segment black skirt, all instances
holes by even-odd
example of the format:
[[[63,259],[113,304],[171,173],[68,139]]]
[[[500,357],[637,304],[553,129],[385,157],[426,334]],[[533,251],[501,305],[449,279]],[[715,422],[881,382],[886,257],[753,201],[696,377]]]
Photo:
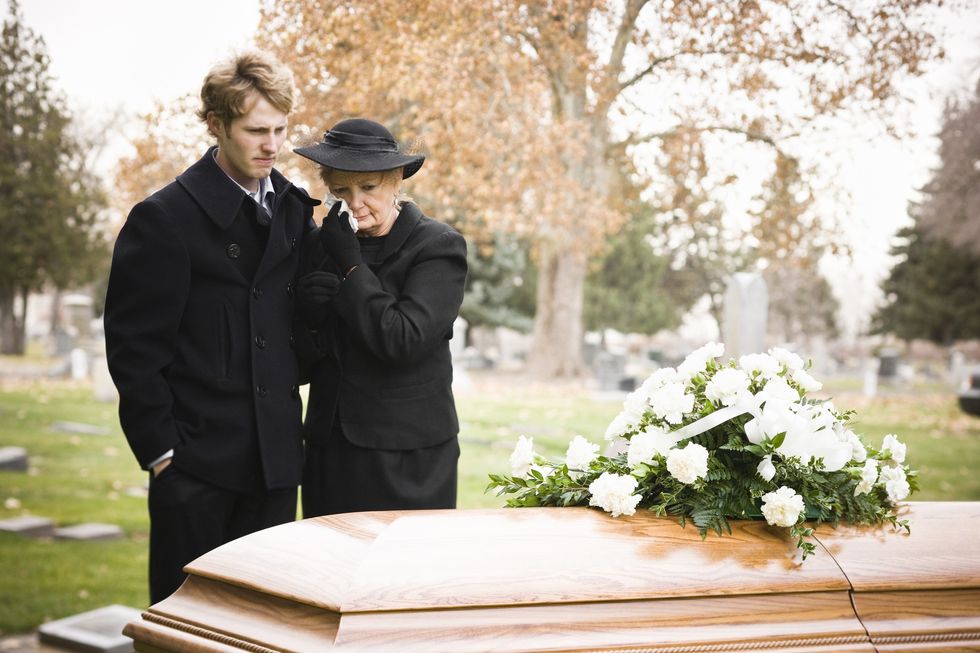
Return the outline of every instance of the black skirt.
[[[455,508],[457,495],[457,465],[460,451],[457,437],[427,448],[407,450],[385,450],[359,447],[350,443],[337,424],[324,444],[307,444],[301,492],[304,519],[321,515],[360,511]]]

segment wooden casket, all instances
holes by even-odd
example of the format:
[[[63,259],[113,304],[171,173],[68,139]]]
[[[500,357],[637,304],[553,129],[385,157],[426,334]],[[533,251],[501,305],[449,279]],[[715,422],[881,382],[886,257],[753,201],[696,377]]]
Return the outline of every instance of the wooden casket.
[[[618,518],[587,508],[557,508],[353,513],[305,520],[258,532],[218,548],[188,565],[189,578],[174,595],[155,605],[125,629],[139,651],[264,652],[268,651],[405,652],[433,653],[594,651],[685,653],[716,651],[980,651],[980,502],[944,503],[910,503],[902,510],[911,523],[911,535],[885,528],[819,527],[817,552],[803,563],[786,529],[768,527],[764,521],[733,521],[733,535],[700,537],[696,528],[645,513]]]

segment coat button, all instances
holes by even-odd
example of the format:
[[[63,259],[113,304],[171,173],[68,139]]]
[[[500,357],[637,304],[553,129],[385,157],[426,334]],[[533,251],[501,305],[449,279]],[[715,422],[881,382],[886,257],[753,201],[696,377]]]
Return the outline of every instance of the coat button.
[[[259,397],[263,397],[267,396],[268,392],[266,387],[262,385],[258,385],[257,387],[256,385],[256,392]]]
[[[299,391],[299,387],[296,385],[291,386],[290,392],[292,397],[292,398],[296,399],[300,397]]]
[[[259,299],[261,297],[262,293],[261,289],[257,287],[253,287],[252,290],[252,295],[255,299]]]
[[[241,246],[235,243],[230,243],[232,244],[227,245],[225,251],[228,258],[235,259],[239,258],[241,251]]]
[[[254,339],[255,345],[260,349],[264,349],[266,345],[266,339],[262,336],[256,336]]]
[[[294,236],[294,238],[291,238],[290,245],[292,250],[295,250],[297,245],[297,240]]]
[[[294,286],[293,282],[288,282],[286,286],[286,292],[287,294],[291,299],[294,295]]]
[[[291,334],[288,339],[288,343],[290,348],[295,348],[295,337]]]

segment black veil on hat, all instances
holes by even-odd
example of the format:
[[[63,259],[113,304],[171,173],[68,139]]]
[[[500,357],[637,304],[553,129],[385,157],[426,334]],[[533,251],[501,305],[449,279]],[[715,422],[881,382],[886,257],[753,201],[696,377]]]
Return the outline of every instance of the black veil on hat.
[[[333,169],[351,172],[381,172],[401,167],[403,171],[403,179],[411,177],[420,169],[425,159],[424,155],[403,153],[399,151],[397,142],[387,128],[374,121],[361,118],[354,118],[340,121],[324,134],[323,140],[311,146],[298,148],[294,152],[319,164]]]

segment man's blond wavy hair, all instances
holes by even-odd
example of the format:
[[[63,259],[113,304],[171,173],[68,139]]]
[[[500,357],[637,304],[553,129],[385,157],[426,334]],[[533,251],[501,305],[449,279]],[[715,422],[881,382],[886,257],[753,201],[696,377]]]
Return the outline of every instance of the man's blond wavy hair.
[[[217,64],[206,75],[200,92],[202,104],[197,116],[206,123],[209,115],[213,114],[227,128],[233,120],[245,114],[250,107],[250,99],[254,91],[260,94],[274,107],[285,114],[289,114],[293,107],[294,85],[292,72],[269,53],[258,50],[247,50]]]

